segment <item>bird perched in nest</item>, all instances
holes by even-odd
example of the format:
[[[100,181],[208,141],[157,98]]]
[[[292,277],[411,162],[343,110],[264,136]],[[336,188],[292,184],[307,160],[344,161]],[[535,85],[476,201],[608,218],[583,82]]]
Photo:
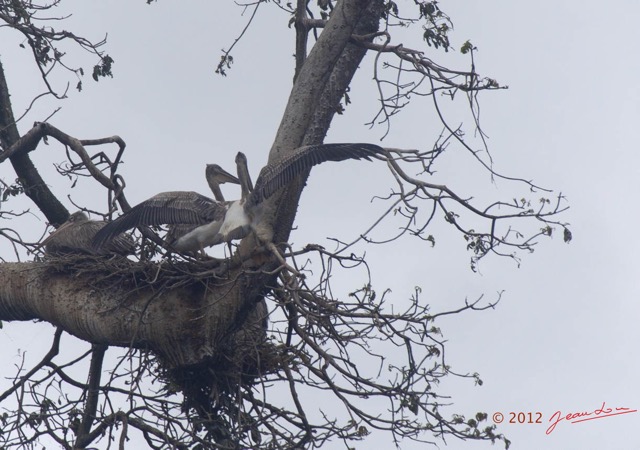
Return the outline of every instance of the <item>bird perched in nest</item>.
[[[135,249],[135,242],[129,234],[123,234],[110,241],[109,244],[98,250],[92,249],[91,243],[95,236],[108,222],[102,221],[92,221],[83,211],[78,211],[70,215],[69,219],[47,237],[42,244],[45,250],[45,255],[54,256],[58,256],[72,254],[98,254],[102,255],[115,254],[126,256],[134,253]]]
[[[161,193],[139,204],[100,230],[93,241],[92,246],[96,249],[102,249],[123,232],[136,227],[166,224],[193,224],[195,228],[177,239],[171,244],[178,252],[191,252],[202,251],[206,247],[243,238],[253,231],[262,242],[270,240],[270,230],[266,230],[262,227],[266,214],[271,214],[262,207],[266,200],[286,186],[296,177],[316,165],[328,161],[341,161],[349,159],[369,159],[383,154],[384,150],[375,144],[349,143],[347,144],[324,144],[302,147],[289,154],[276,163],[269,164],[262,169],[256,182],[255,189],[252,188],[245,154],[238,153],[236,160],[239,181],[242,192],[241,199],[234,201],[221,201],[211,199],[195,192],[186,192],[182,191]]]
[[[226,183],[240,184],[239,180],[216,164],[207,164],[205,172],[205,176],[208,184],[214,196],[215,200],[219,203],[226,202],[219,185]],[[165,237],[166,242],[172,249],[176,245],[186,247],[190,246],[183,243],[177,244],[178,240],[190,233],[200,226],[199,224],[187,223],[180,223],[178,224],[171,224]]]

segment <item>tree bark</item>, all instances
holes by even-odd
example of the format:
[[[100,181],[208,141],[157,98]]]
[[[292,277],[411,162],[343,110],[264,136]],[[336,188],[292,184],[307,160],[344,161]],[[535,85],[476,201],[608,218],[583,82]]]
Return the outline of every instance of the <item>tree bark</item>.
[[[198,364],[218,354],[218,343],[227,338],[243,303],[239,296],[243,294],[248,280],[244,275],[216,283],[211,279],[197,280],[178,288],[164,288],[140,280],[142,274],[133,271],[101,280],[100,275],[92,266],[91,273],[82,273],[78,268],[98,264],[93,260],[70,258],[64,260],[64,266],[54,268],[51,262],[23,263],[7,263],[0,266],[0,320],[43,320],[60,327],[72,335],[91,343],[152,350],[162,357],[172,368]],[[145,270],[153,277],[153,271],[147,266]],[[105,265],[105,273],[114,270]]]
[[[234,335],[246,340],[247,329],[256,340],[265,329],[255,325],[263,323],[261,314],[255,314],[257,304],[264,307],[263,298],[270,288],[276,285],[276,270],[280,264],[274,257],[248,262],[229,271],[224,281],[214,277],[191,280],[188,284],[169,289],[159,288],[159,283],[140,283],[133,271],[127,275],[113,275],[114,268],[105,263],[101,276],[94,266],[92,274],[82,273],[77,264],[68,263],[62,271],[51,262],[16,263],[0,265],[0,320],[45,320],[90,343],[152,349],[173,367],[195,365],[214,357],[221,351],[220,347]],[[352,34],[367,34],[377,31],[381,0],[345,0],[338,3],[296,79],[269,158],[270,163],[303,145],[321,142],[345,92],[366,51],[349,43]],[[287,242],[307,175],[303,175],[281,194],[268,199],[274,212],[269,225],[275,229],[274,243]],[[255,246],[245,242],[241,252],[245,257],[255,252]],[[55,207],[45,205],[40,208],[51,213]]]
[[[322,95],[338,61],[348,44],[366,8],[371,4],[373,0],[344,0],[337,3],[328,21],[300,71],[295,81],[273,145],[269,157],[269,162],[275,162],[283,156],[301,146],[313,120]],[[330,118],[334,113],[328,112]]]
[[[69,216],[68,211],[49,189],[37,170],[26,151],[15,155],[10,158],[11,163],[24,189],[25,194],[30,198],[43,213],[47,219],[52,225],[57,226],[66,221]],[[0,142],[5,152],[20,139],[10,100],[10,93],[4,72],[4,69],[0,61]]]
[[[300,146],[322,143],[351,81],[366,53],[366,49],[349,43],[352,35],[368,35],[378,31],[383,4],[382,0],[357,0],[338,3],[296,79],[273,147],[271,151],[269,161],[276,161],[283,152],[289,152]],[[293,226],[301,194],[309,174],[308,172],[300,174],[288,187],[278,200],[273,217],[274,242],[287,242]],[[308,86],[316,86],[316,90],[308,89]]]

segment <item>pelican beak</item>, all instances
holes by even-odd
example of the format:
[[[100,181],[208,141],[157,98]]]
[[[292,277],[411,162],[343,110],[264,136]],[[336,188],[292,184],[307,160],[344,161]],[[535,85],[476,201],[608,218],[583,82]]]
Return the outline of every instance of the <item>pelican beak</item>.
[[[208,179],[211,175],[215,175],[215,177],[219,183],[227,183],[240,184],[239,179],[233,175],[229,173],[216,164],[208,164],[206,167],[206,174]]]
[[[240,184],[240,183],[239,179],[235,176],[223,170],[220,174],[221,176],[221,180],[224,180],[224,182],[236,184]]]

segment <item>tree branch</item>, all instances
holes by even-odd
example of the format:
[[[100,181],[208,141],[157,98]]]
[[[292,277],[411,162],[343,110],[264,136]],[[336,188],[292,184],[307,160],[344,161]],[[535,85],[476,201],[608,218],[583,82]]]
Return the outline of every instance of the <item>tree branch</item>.
[[[52,344],[50,349],[40,362],[25,374],[20,377],[20,381],[14,383],[12,387],[0,395],[0,402],[4,401],[6,398],[18,389],[23,387],[26,381],[28,380],[43,367],[49,364],[59,352],[59,344],[63,329],[57,327]]]
[[[83,448],[80,444],[89,432],[93,423],[96,418],[96,413],[99,399],[100,385],[104,356],[108,346],[104,345],[94,345],[92,347],[92,357],[89,372],[89,380],[83,417],[79,428],[77,432],[77,436],[76,447]]]
[[[27,153],[31,150],[16,153],[11,159],[11,163],[20,181],[25,193],[43,213],[51,224],[58,225],[66,221],[69,215],[68,211],[50,190],[40,175]],[[16,144],[20,138],[11,105],[8,85],[4,73],[4,69],[0,61],[0,142],[4,150],[0,156],[4,157],[9,148]],[[37,142],[28,141],[24,143],[25,147],[36,146]]]

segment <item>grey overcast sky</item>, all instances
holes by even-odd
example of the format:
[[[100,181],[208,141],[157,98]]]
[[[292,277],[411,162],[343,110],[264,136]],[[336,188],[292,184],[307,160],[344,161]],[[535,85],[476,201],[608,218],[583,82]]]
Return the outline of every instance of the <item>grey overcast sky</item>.
[[[559,235],[543,241],[532,255],[523,255],[521,266],[492,256],[481,263],[479,273],[470,271],[464,241],[441,226],[434,228],[437,245],[420,247],[410,238],[385,246],[360,247],[367,252],[376,289],[392,288],[392,297],[402,301],[419,285],[434,311],[456,308],[484,294],[488,302],[504,291],[497,309],[443,318],[439,323],[447,340],[447,361],[456,372],[479,372],[485,385],[453,380],[441,384],[439,392],[452,396],[451,412],[502,412],[508,421],[511,412],[541,413],[543,424],[502,424],[499,429],[510,438],[515,450],[640,448],[640,412],[573,424],[562,422],[549,436],[545,432],[554,413],[591,412],[601,407],[640,409],[638,353],[640,300],[636,199],[640,182],[637,134],[640,118],[639,2],[625,1],[516,2],[507,0],[444,0],[439,3],[455,24],[452,40],[456,49],[469,38],[479,49],[475,61],[479,72],[509,86],[508,90],[481,94],[481,119],[497,170],[563,192],[572,207],[563,217],[570,222],[575,240],[566,246]],[[150,6],[142,2],[88,2],[64,0],[63,9],[75,12],[67,28],[96,39],[108,32],[107,52],[115,58],[115,78],[94,83],[85,76],[83,93],[71,93],[51,122],[79,139],[119,135],[128,143],[124,169],[130,202],[138,202],[164,190],[194,190],[207,193],[203,166],[213,161],[231,169],[236,151],[245,151],[254,177],[264,164],[289,93],[292,75],[293,31],[287,27],[288,16],[266,4],[234,54],[235,62],[226,79],[213,74],[222,48],[228,47],[247,20],[232,2],[160,2]],[[315,168],[303,196],[292,242],[300,246],[313,241],[331,247],[330,236],[352,241],[369,226],[384,206],[370,197],[388,193],[393,183],[384,167],[354,162]],[[344,116],[337,117],[326,141],[378,142],[385,129],[365,127],[377,105],[369,58],[362,66],[351,90],[352,103]],[[0,29],[0,55],[5,68],[18,115],[43,88],[16,35]],[[440,130],[427,100],[415,98],[412,106],[398,116],[383,146],[429,149]],[[456,156],[438,172],[439,179],[466,195],[510,199],[512,185],[475,174],[470,159],[460,150],[451,149]],[[0,332],[2,361],[17,361],[19,351],[36,360],[47,346],[53,329],[46,324],[9,323]],[[57,176],[51,164],[65,159],[60,147],[41,147],[33,156],[56,193],[65,198],[69,183]],[[21,123],[21,131],[47,116],[58,104],[45,98]],[[78,204],[102,208],[88,182],[70,192]],[[46,227],[42,217],[24,222],[26,235],[36,239]],[[489,449],[491,444],[447,440],[448,449]],[[464,65],[461,56],[445,55],[425,46],[430,57]],[[447,110],[452,124],[467,119],[461,106]],[[7,164],[0,165],[0,178],[11,181],[15,176]],[[357,448],[374,448],[389,438],[376,437]],[[345,293],[362,282],[336,280]],[[0,242],[1,255],[10,259],[9,247]],[[13,202],[9,206],[16,211],[32,205]],[[402,449],[424,448],[406,441]],[[407,36],[406,46],[422,45]],[[325,448],[343,448],[337,442]]]

